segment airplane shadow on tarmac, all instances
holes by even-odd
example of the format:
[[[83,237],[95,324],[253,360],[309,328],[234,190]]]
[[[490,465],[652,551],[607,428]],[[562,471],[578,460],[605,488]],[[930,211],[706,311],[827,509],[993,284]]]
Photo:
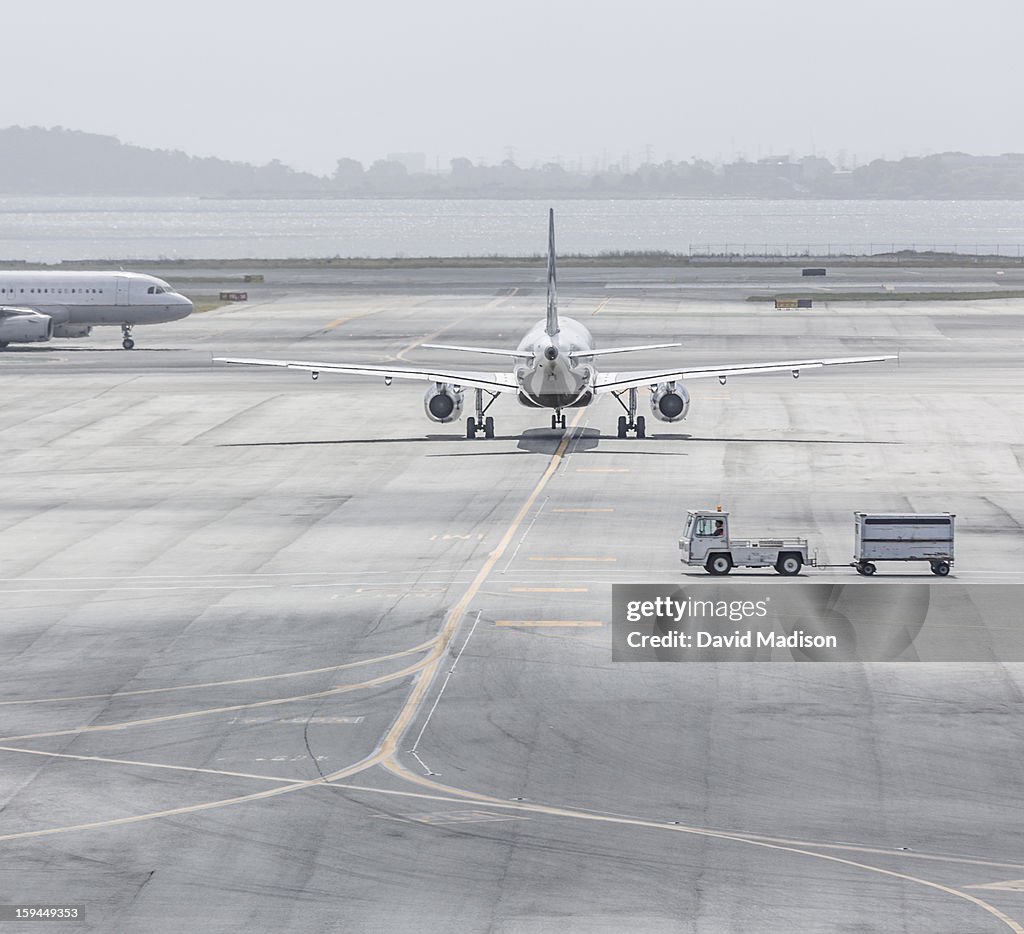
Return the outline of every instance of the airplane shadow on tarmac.
[[[703,437],[680,433],[659,433],[652,436],[653,440],[679,440],[693,442],[715,442],[799,444],[870,445],[902,445],[903,441],[867,440],[839,439],[770,437],[745,437],[713,436]]]
[[[528,453],[551,455],[555,453],[567,435],[571,438],[569,450],[576,453],[596,448],[601,436],[599,430],[591,428],[564,430],[539,428],[525,430],[519,438],[518,450]]]
[[[561,429],[528,429],[520,435],[496,435],[494,439],[468,439],[460,434],[433,434],[415,437],[393,438],[361,438],[252,442],[237,442],[218,445],[222,447],[261,447],[374,444],[449,443],[463,442],[472,449],[457,452],[429,454],[430,457],[457,457],[506,456],[526,454],[554,455],[568,432]],[[598,429],[584,428],[569,432],[572,439],[566,450],[571,453],[597,452],[603,454],[615,454],[654,456],[687,456],[686,451],[645,450],[646,445],[658,441],[772,443],[789,444],[882,445],[903,443],[898,441],[859,441],[839,439],[731,437],[698,437],[685,434],[657,434],[644,439],[622,439],[609,435],[602,435]],[[602,441],[607,442],[621,441],[627,447],[614,449],[600,446]],[[515,449],[498,448],[497,442],[519,440]]]
[[[46,347],[28,346],[6,347],[1,350],[4,355],[44,356],[67,353],[86,353],[90,354],[103,353],[117,353],[126,357],[130,354],[140,354],[144,351],[148,353],[159,352],[183,352],[189,349],[181,347],[150,347],[137,345],[133,351],[127,351],[119,346],[75,346],[51,345]]]
[[[602,435],[598,429],[586,428],[577,431],[567,449],[567,453],[583,453],[592,452],[607,455],[634,455],[679,457],[688,455],[685,450],[652,450],[648,444],[667,441],[698,442],[730,442],[800,444],[899,444],[903,442],[845,440],[841,439],[733,437],[698,437],[682,433],[658,433],[643,439],[621,439],[612,435]],[[529,429],[520,436],[516,451],[477,449],[465,451],[428,455],[434,457],[461,457],[531,453],[551,456],[556,452],[565,435],[562,430],[542,429]],[[625,446],[610,448],[600,442],[620,442]],[[515,436],[499,436],[494,440],[510,440]]]
[[[457,442],[466,440],[463,436],[453,435],[429,435],[425,436],[400,438],[359,438],[283,441],[253,442],[236,442],[217,445],[221,447],[267,447],[290,446],[342,445],[369,444],[402,444],[432,442]]]
[[[526,430],[519,437],[516,450],[490,450],[483,448],[459,452],[432,454],[431,457],[462,457],[531,454],[538,454],[550,457],[555,454],[567,434],[572,438],[566,448],[566,453],[576,454],[583,453],[618,454],[673,457],[688,456],[685,451],[643,450],[646,440],[622,439],[609,435],[602,435],[598,429],[590,428],[568,430],[539,428]],[[629,447],[613,450],[601,446],[601,442],[614,442],[620,440]],[[497,436],[495,440],[514,440],[514,436]]]
[[[263,447],[319,445],[388,444],[432,443],[441,442],[456,443],[460,441],[472,449],[459,453],[427,455],[436,457],[497,455],[501,456],[531,453],[553,455],[565,436],[564,430],[532,429],[520,435],[496,435],[494,439],[468,439],[463,435],[444,435],[434,434],[417,437],[393,438],[355,438],[324,440],[271,441],[267,442],[237,442],[218,445],[224,447]],[[575,452],[588,450],[597,446],[600,434],[596,429],[584,429],[573,441],[571,449]],[[496,442],[518,440],[517,449],[497,448]]]

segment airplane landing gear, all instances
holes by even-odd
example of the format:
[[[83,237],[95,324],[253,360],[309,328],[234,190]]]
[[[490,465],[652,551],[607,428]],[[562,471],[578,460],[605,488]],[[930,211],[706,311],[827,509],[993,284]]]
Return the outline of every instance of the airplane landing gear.
[[[628,405],[621,400],[622,393],[612,393],[616,399],[626,412],[626,416],[619,416],[617,426],[617,437],[624,440],[632,430],[637,438],[646,438],[646,417],[636,415],[637,403],[637,388],[630,388],[628,392]]]
[[[551,425],[552,429],[565,429],[566,425],[566,416],[561,413],[561,409],[556,409],[556,413],[551,416]]]
[[[136,344],[131,337],[132,325],[128,324],[123,324],[121,328],[123,336],[122,347],[126,350],[132,350]]]
[[[491,397],[486,406],[482,403],[485,390],[475,389],[475,402],[476,416],[467,417],[466,428],[466,439],[472,439],[481,433],[488,439],[494,439],[494,417],[485,416],[486,412],[497,398],[499,393],[487,393]]]
[[[483,433],[485,438],[494,439],[494,422],[493,417],[487,416],[486,418],[478,420],[473,417],[467,418],[466,431],[467,439],[472,439],[476,437],[478,433]]]

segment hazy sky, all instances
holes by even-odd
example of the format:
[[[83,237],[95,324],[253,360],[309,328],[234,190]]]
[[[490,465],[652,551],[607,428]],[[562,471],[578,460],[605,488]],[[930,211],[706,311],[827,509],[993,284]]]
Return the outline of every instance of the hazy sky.
[[[1024,121],[1019,117],[1020,43],[1024,28],[1022,0],[831,0],[715,0],[698,4],[666,0],[514,0],[437,0],[352,3],[345,0],[141,3],[124,0],[38,0],[31,4],[5,4],[3,54],[6,90],[0,99],[0,125],[57,125],[118,136],[127,143],[258,162],[277,158],[297,168],[328,174],[343,154],[367,163],[395,151],[425,152],[431,167],[458,155],[500,162],[511,145],[521,165],[557,159],[590,167],[604,152],[612,163],[628,151],[635,167],[650,145],[654,160],[747,157],[790,152],[866,158],[949,150],[986,154],[1024,151]]]

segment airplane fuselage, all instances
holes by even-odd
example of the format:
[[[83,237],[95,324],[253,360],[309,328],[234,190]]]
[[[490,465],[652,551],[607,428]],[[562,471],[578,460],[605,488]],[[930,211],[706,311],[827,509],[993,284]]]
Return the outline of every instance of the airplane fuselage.
[[[572,318],[559,317],[559,331],[552,337],[546,332],[546,320],[537,321],[516,348],[524,353],[524,361],[515,364],[514,373],[519,390],[517,398],[522,405],[534,408],[551,408],[555,409],[586,406],[592,401],[595,370],[592,357],[586,352],[594,349],[593,337],[584,325]]]
[[[164,323],[187,317],[194,310],[191,301],[174,291],[165,281],[149,275],[127,272],[0,271],[0,307],[27,309],[49,316],[56,325],[111,326]]]

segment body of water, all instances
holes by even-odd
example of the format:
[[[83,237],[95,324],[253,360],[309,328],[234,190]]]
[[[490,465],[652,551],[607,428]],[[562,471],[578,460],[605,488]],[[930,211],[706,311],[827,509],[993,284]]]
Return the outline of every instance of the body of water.
[[[546,209],[554,207],[560,254],[644,251],[683,253],[870,253],[905,248],[1024,256],[1024,202],[992,201],[549,200],[207,200],[183,197],[1,197],[0,202],[0,259],[48,262],[88,259],[107,260],[464,256],[535,256],[546,252]]]

